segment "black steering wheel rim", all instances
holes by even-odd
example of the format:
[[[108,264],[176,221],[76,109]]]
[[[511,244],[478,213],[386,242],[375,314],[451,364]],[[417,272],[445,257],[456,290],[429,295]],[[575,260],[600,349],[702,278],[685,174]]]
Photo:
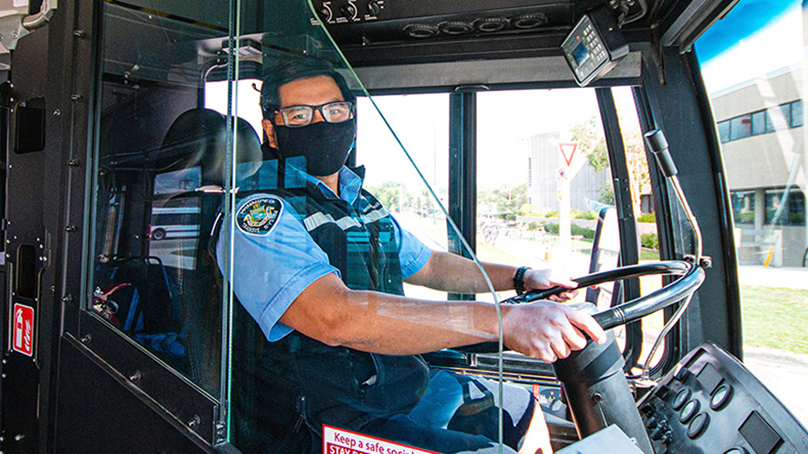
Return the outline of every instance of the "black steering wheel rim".
[[[650,294],[594,314],[593,318],[606,330],[631,322],[678,302],[692,294],[700,287],[706,276],[703,268],[687,261],[660,261],[622,267],[592,274],[573,279],[578,285],[575,289],[583,288],[603,283],[634,277],[650,275],[681,275],[682,277]],[[519,304],[543,299],[570,289],[562,287],[554,287],[545,290],[529,292],[503,301],[503,303]]]

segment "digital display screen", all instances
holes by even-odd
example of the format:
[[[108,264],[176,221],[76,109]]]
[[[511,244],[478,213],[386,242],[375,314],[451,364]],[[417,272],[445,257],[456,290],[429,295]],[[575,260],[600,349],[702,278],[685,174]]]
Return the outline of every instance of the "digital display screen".
[[[589,56],[589,54],[582,41],[572,52],[572,56],[575,61],[576,65],[580,66]]]

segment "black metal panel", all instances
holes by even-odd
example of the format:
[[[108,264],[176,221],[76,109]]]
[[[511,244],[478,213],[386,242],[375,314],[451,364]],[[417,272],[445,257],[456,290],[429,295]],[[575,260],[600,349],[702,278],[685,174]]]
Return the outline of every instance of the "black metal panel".
[[[476,92],[458,92],[450,94],[450,142],[449,165],[449,214],[473,252],[476,247],[476,131]],[[449,239],[448,243],[450,252],[469,257],[468,251],[464,247],[451,225],[447,225]],[[449,299],[474,299],[474,295],[449,294]]]
[[[738,294],[737,265],[729,205],[726,200],[728,191],[718,143],[715,136],[712,116],[705,97],[701,103],[698,97],[704,95],[703,83],[698,75],[697,61],[693,52],[681,56],[676,48],[663,48],[660,55],[664,68],[654,61],[649,52],[645,57],[644,86],[647,92],[656,125],[664,131],[669,142],[671,154],[679,169],[679,180],[703,231],[704,255],[712,257],[712,268],[707,270],[707,279],[696,294],[690,308],[683,318],[685,323],[680,344],[682,351],[689,351],[707,340],[717,343],[737,357],[742,355],[739,321],[740,300]],[[680,210],[670,210],[678,254],[690,254],[693,250],[693,239],[689,232],[689,226]]]
[[[419,63],[484,59],[520,58],[552,56],[562,56],[560,45],[566,35],[566,31],[557,31],[539,35],[489,37],[483,40],[465,39],[442,41],[395,43],[373,46],[346,46],[342,49],[348,61],[354,66],[359,67],[392,64]]]
[[[112,328],[91,313],[84,312],[82,318],[82,340],[85,346],[116,371],[129,379],[129,384],[148,396],[179,421],[190,431],[194,433],[200,438],[212,444],[215,436],[215,418],[219,410],[218,403],[186,379],[169,369],[131,340]]]
[[[477,161],[476,146],[476,92],[458,92],[450,95],[450,145],[449,168],[449,213],[473,251],[476,244],[476,165]],[[467,255],[459,240],[453,236],[455,232],[450,232],[449,251],[463,255]]]
[[[603,124],[613,182],[620,238],[620,258],[619,262],[622,267],[639,263],[639,251],[636,221],[634,216],[629,173],[618,116],[613,96],[610,88],[599,88],[595,90]],[[642,325],[640,320],[626,325],[626,346],[623,354],[626,359],[626,371],[634,366],[639,358],[642,344]],[[641,297],[639,282],[639,278],[631,278],[621,281],[622,290],[625,302]]]
[[[85,348],[73,336],[67,335],[62,342],[60,369],[61,373],[58,411],[60,419],[55,436],[55,453],[210,453],[214,450],[206,446],[178,421],[160,412],[157,406],[100,358]]]
[[[39,435],[45,431],[48,416],[47,403],[51,388],[49,379],[51,368],[54,311],[52,294],[41,291],[53,278],[53,267],[46,261],[49,235],[43,221],[45,209],[44,180],[59,176],[47,174],[48,162],[46,151],[32,151],[24,154],[7,153],[7,224],[5,249],[8,283],[7,305],[3,309],[4,324],[11,322],[11,313],[15,302],[33,308],[32,357],[16,352],[9,352],[12,334],[7,331],[3,349],[2,410],[0,450],[4,452],[34,452],[45,447],[38,444]],[[45,73],[40,62],[46,61],[49,53],[49,30],[45,29],[24,37],[17,45],[12,62],[14,66],[10,133],[8,137],[7,150],[20,150],[16,141],[19,124],[14,122],[16,109],[31,103],[41,108],[47,85]],[[18,272],[20,259],[27,264]],[[22,288],[22,296],[14,287]]]

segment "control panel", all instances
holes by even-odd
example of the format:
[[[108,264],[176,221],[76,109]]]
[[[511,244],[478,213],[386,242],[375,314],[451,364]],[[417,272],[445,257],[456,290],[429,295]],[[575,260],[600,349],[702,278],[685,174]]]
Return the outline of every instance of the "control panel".
[[[808,452],[808,433],[778,400],[738,361],[715,345],[705,344],[692,352],[654,387],[638,404],[641,415],[657,454],[691,453],[728,454],[795,454]]]

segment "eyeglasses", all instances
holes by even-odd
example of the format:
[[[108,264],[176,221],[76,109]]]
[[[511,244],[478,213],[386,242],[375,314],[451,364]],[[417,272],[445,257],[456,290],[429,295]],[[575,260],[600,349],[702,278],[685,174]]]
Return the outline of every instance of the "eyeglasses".
[[[353,102],[349,101],[337,101],[318,106],[300,105],[283,108],[276,111],[276,115],[279,114],[283,121],[283,125],[289,127],[303,127],[311,124],[315,111],[319,111],[325,122],[332,123],[340,123],[353,118],[354,106]]]

